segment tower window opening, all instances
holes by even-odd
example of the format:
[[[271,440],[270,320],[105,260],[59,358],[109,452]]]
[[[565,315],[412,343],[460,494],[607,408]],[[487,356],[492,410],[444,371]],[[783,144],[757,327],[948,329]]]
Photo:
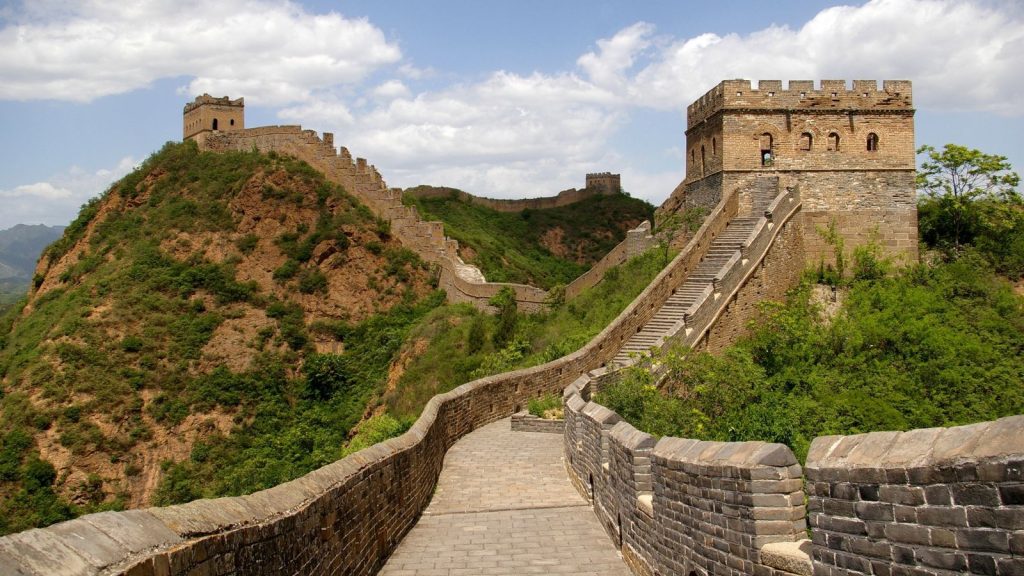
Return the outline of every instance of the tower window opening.
[[[717,154],[717,142],[715,138],[713,138],[712,141],[712,156],[716,156]]]
[[[812,147],[812,142],[813,138],[811,133],[807,132],[803,132],[800,137],[800,150],[806,151],[810,151]]]
[[[839,135],[835,132],[833,132],[828,135],[828,151],[839,151],[840,139]]]
[[[233,120],[232,118],[229,122],[230,125],[233,126],[234,126],[235,122],[234,118]]]
[[[773,148],[773,136],[769,133],[763,133],[760,137],[760,150],[761,166],[772,166],[774,161]]]
[[[878,150],[879,140],[877,134],[873,133],[869,133],[867,137],[866,148],[868,152],[874,152]]]
[[[212,130],[218,130],[218,119],[214,118],[212,122]]]
[[[705,175],[706,171],[705,152],[705,148],[703,144],[701,147],[701,163],[700,167],[701,171],[701,176],[703,177]]]

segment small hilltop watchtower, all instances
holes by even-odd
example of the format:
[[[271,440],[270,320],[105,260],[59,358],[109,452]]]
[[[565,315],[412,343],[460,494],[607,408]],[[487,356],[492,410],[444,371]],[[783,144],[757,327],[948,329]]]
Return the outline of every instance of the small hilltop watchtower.
[[[605,195],[613,195],[621,192],[621,179],[620,174],[613,174],[609,172],[603,172],[601,173],[589,173],[586,175],[585,186],[586,189],[599,190]]]
[[[827,246],[817,230],[834,222],[848,250],[876,238],[889,255],[917,260],[917,224],[915,174],[914,112],[911,81],[885,80],[880,89],[876,80],[854,80],[851,87],[844,80],[822,80],[816,89],[814,81],[790,81],[785,89],[781,80],[760,80],[755,88],[749,80],[725,80],[687,107],[686,178],[667,204],[672,212],[690,205],[714,206],[726,193],[739,193],[741,211],[750,204],[750,191],[770,185],[774,188],[794,187],[802,199],[803,241],[808,265],[831,259],[832,248]]]
[[[228,97],[215,98],[207,94],[203,94],[184,106],[183,127],[183,140],[194,139],[201,147],[209,134],[216,132],[236,131],[244,129],[244,98],[232,100]]]

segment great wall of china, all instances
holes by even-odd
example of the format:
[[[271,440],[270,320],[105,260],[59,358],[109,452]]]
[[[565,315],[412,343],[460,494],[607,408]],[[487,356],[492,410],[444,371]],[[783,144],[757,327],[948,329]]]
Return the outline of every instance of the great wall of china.
[[[791,149],[778,147],[787,132],[804,133],[798,114],[786,114],[787,129],[775,129],[764,170],[708,173],[708,163],[689,171],[683,187],[693,195],[674,194],[662,209],[675,210],[693,201],[711,207],[705,222],[676,257],[618,317],[579,351],[539,366],[475,380],[431,399],[410,431],[282,485],[247,496],[195,501],[184,505],[88,515],[72,521],[0,538],[0,569],[6,574],[374,574],[381,568],[429,503],[447,450],[467,433],[519,411],[530,398],[561,390],[566,411],[563,442],[566,469],[635,575],[949,575],[961,573],[1008,575],[1024,573],[1024,415],[959,427],[816,438],[803,467],[785,445],[760,442],[730,443],[651,437],[589,399],[627,364],[643,360],[637,352],[671,341],[714,351],[734,339],[761,299],[780,295],[818,251],[808,240],[807,206],[831,207],[847,222],[895,215],[881,234],[889,249],[916,255],[916,246],[905,235],[906,165],[904,156],[885,157],[895,164],[883,170],[869,153],[834,201],[822,192],[840,177],[833,173],[808,177],[784,167],[790,153],[808,161],[817,149],[793,136]],[[801,82],[789,90],[814,109],[806,119],[834,123],[831,115],[844,119],[842,139],[888,142],[887,133],[870,112],[877,105],[904,130],[910,104],[909,83],[886,83],[880,95],[875,84],[860,83],[859,109],[832,82],[814,93]],[[330,140],[292,126],[281,139],[272,127],[259,134],[285,154],[301,138],[355,168],[336,177],[391,194],[373,169],[334,152]],[[688,150],[729,151],[728,105],[702,112],[702,121],[717,115],[725,132],[688,129]],[[742,96],[744,85],[731,80],[718,86],[694,106],[718,101],[718,93]],[[763,162],[761,133],[744,130],[737,140]],[[747,101],[735,109],[739,122],[766,112]],[[764,100],[782,92],[780,83],[760,83]],[[865,184],[870,202],[845,204]],[[869,116],[867,128],[859,130],[856,115]],[[885,182],[898,186],[886,194]]]

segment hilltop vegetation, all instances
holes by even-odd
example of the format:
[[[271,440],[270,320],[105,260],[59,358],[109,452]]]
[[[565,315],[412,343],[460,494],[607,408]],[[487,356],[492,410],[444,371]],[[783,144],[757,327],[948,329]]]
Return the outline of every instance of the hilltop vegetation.
[[[497,211],[460,200],[455,189],[450,195],[430,198],[418,198],[409,193],[404,196],[403,203],[415,206],[425,220],[438,220],[444,223],[446,235],[459,241],[462,259],[479,267],[489,281],[528,284],[548,289],[558,284],[568,284],[625,238],[626,231],[653,217],[654,207],[644,201],[621,194],[591,197],[567,206],[510,213]]]
[[[360,420],[408,326],[442,299],[431,291],[429,268],[400,246],[364,206],[305,164],[290,158],[256,153],[208,154],[189,143],[168,145],[90,204],[46,252],[30,298],[4,316],[0,340],[0,533],[58,521],[81,512],[185,499],[188,494],[175,496],[174,463],[192,458],[216,467],[224,486],[267,487],[337,458],[352,427]],[[344,386],[316,387],[310,384],[299,367],[327,365],[344,376]],[[277,447],[273,463],[249,457],[259,446]]]

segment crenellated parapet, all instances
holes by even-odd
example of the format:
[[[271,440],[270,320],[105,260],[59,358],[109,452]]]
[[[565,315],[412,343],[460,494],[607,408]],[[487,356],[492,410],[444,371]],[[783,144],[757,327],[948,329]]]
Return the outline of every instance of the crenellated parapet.
[[[913,112],[912,93],[912,82],[904,80],[884,80],[879,90],[877,80],[853,80],[852,87],[844,80],[821,80],[816,89],[814,80],[792,80],[784,87],[781,80],[760,80],[755,88],[750,80],[724,80],[687,107],[688,126],[693,127],[722,110],[766,111],[781,110],[798,110],[804,112],[868,111],[875,112]]]

